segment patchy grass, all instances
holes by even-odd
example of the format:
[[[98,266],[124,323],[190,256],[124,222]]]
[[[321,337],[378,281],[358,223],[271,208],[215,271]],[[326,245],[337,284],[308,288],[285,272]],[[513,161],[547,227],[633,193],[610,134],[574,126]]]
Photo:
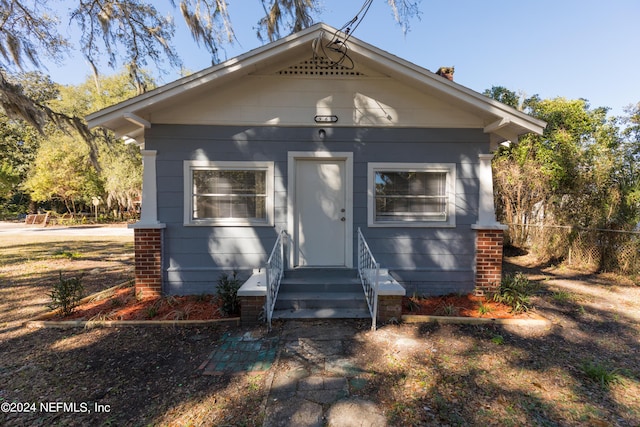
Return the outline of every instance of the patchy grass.
[[[555,302],[562,303],[570,302],[575,300],[575,298],[570,292],[563,290],[559,290],[561,291],[557,291],[553,292],[552,297]]]
[[[79,259],[81,256],[79,252],[77,252],[71,251],[65,248],[59,248],[61,249],[57,249],[51,253],[51,257],[54,259]]]
[[[594,382],[607,389],[614,383],[618,382],[620,379],[616,369],[611,367],[606,364],[596,361],[586,361],[580,366],[587,378]]]

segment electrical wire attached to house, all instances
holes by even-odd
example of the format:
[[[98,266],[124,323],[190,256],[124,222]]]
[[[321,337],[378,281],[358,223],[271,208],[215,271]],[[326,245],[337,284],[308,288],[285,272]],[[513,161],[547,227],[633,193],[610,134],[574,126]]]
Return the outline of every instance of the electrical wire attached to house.
[[[313,43],[314,60],[324,68],[333,68],[339,66],[345,69],[353,69],[355,65],[353,61],[348,54],[348,40],[362,22],[374,0],[365,0],[364,4],[356,15],[339,29],[327,40],[323,31]],[[326,61],[323,65],[323,60]]]

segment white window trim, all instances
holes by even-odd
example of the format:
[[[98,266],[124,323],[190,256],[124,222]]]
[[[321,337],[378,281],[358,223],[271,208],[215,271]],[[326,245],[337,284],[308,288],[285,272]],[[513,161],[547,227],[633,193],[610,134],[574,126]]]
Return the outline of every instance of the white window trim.
[[[456,226],[456,217],[455,213],[456,197],[456,163],[379,163],[376,162],[372,163],[368,163],[367,187],[367,205],[368,227],[397,227],[446,228],[451,228]],[[375,173],[378,171],[419,172],[442,172],[446,173],[446,194],[449,196],[447,206],[447,221],[376,221],[375,202]]]
[[[240,161],[214,161],[194,160],[192,161],[184,161],[183,170],[184,187],[183,191],[184,205],[184,226],[248,226],[255,227],[266,226],[274,227],[274,162]],[[191,217],[193,210],[193,170],[259,170],[266,171],[266,200],[265,205],[266,213],[266,217],[264,221],[259,221],[247,219],[194,219]]]

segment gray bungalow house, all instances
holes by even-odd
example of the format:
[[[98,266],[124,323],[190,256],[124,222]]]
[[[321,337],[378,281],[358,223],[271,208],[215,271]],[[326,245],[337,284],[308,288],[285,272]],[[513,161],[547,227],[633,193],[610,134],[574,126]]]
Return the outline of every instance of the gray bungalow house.
[[[257,298],[256,308],[264,301],[265,265],[278,239],[282,240],[280,267],[284,280],[309,272],[317,277],[342,272],[354,276],[360,260],[360,238],[382,269],[388,295],[489,292],[500,284],[503,226],[495,220],[490,153],[503,141],[517,141],[520,134],[542,133],[545,123],[321,23],[312,27],[88,116],[89,127],[103,126],[141,147],[144,167],[141,221],[135,224],[136,286],[143,294],[187,294],[214,293],[220,273],[237,271],[247,283],[242,294],[249,309],[251,296]],[[311,287],[322,287],[322,279]]]

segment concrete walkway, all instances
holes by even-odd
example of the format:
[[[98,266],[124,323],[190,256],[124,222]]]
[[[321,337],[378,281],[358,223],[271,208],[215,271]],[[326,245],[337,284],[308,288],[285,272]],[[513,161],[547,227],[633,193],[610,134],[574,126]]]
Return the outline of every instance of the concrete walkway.
[[[375,404],[355,397],[355,393],[367,385],[365,367],[358,365],[357,359],[350,351],[359,332],[354,321],[329,320],[290,320],[282,324],[280,331],[268,333],[263,329],[223,336],[216,347],[200,367],[204,375],[267,374],[267,394],[264,407],[266,414],[263,427],[359,426],[378,427],[386,426],[386,418]]]
[[[364,367],[357,364],[356,358],[351,356],[349,351],[350,343],[358,332],[351,323],[335,321],[289,321],[284,324],[280,339],[280,351],[267,400],[265,427],[299,427],[328,425],[345,427],[354,426],[386,426],[386,419],[374,403],[352,397],[352,393],[366,385]]]

